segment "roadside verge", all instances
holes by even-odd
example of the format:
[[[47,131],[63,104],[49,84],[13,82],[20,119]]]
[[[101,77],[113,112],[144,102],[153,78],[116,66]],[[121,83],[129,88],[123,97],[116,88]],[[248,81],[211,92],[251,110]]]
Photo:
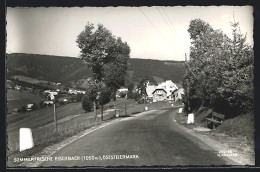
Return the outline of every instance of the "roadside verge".
[[[230,162],[234,162],[238,165],[254,165],[255,163],[254,159],[254,155],[255,154],[250,151],[244,150],[240,148],[239,149],[240,144],[237,138],[231,137],[221,133],[214,132],[214,130],[211,130],[207,128],[199,126],[195,124],[188,124],[186,123],[187,119],[187,115],[186,117],[183,113],[178,113],[178,110],[176,110],[172,112],[173,120],[173,121],[177,126],[181,128],[186,132],[197,138],[206,144],[214,149],[214,150],[219,153],[215,156],[220,156],[224,159]]]

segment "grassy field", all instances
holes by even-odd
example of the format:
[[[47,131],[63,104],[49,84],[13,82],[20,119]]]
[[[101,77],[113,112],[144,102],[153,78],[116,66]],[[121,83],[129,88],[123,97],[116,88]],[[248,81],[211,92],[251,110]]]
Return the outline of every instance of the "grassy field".
[[[17,80],[21,81],[33,84],[42,83],[48,83],[48,81],[44,80],[40,80],[25,76],[20,75],[16,75],[12,77],[15,79],[19,79]]]
[[[36,103],[38,105],[40,101],[44,101],[44,98],[38,95],[35,95],[29,92],[30,91],[25,91],[21,92],[18,90],[14,90],[8,89],[7,92],[7,103],[8,113],[13,112],[11,111],[15,108],[21,108],[21,107],[30,103]]]

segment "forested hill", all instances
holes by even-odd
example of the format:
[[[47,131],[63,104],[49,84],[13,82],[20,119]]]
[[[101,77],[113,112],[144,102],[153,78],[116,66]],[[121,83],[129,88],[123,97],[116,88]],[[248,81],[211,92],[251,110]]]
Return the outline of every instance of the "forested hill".
[[[75,81],[80,79],[89,77],[91,73],[83,64],[81,60],[77,58],[71,57],[54,56],[33,54],[14,53],[12,54],[7,54],[7,70],[8,68],[7,78],[16,75],[21,75],[44,80],[56,82],[64,82]],[[143,77],[147,77],[151,82],[155,84],[158,82],[168,79],[172,80],[174,82],[178,82],[182,81],[183,76],[185,72],[185,67],[183,62],[173,61],[161,61],[157,60],[137,59],[130,59],[129,62],[128,69],[126,77],[126,84],[130,82],[136,82],[140,81]]]

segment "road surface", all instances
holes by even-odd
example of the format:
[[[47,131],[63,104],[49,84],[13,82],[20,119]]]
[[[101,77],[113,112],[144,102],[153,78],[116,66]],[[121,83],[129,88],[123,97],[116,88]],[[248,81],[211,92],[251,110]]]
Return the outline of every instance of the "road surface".
[[[182,130],[177,124],[173,122],[173,114],[176,113],[176,109],[172,108],[155,110],[139,114],[133,117],[126,118],[123,120],[104,127],[86,135],[64,147],[49,157],[49,160],[40,164],[40,166],[51,167],[49,166],[69,167],[98,166],[167,166],[190,165],[204,165],[208,166],[213,165],[227,165],[233,162],[217,157],[217,152],[206,144]]]

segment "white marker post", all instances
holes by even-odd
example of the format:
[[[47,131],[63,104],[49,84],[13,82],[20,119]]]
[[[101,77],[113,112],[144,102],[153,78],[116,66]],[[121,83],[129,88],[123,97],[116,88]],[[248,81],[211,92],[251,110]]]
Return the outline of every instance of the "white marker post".
[[[20,152],[25,150],[28,149],[32,148],[34,145],[33,137],[32,136],[32,132],[30,128],[20,128],[19,132],[20,134],[19,143],[20,141],[19,145],[20,143],[19,147],[20,145]]]
[[[183,108],[179,108],[179,113],[182,113]]]
[[[147,105],[145,108],[145,111],[149,110],[148,109]]]
[[[189,116],[188,117],[187,124],[193,124],[194,122],[194,114],[192,113],[187,115]]]

